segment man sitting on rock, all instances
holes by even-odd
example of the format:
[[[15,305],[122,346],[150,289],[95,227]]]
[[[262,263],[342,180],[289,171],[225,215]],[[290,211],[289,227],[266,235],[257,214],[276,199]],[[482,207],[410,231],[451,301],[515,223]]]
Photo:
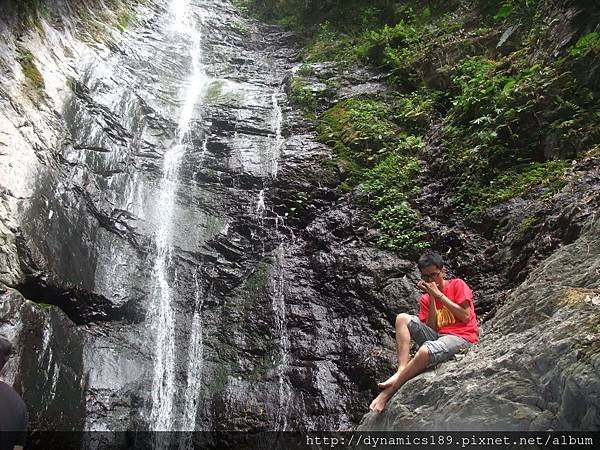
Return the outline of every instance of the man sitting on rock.
[[[377,384],[383,391],[374,399],[370,406],[370,411],[382,412],[388,401],[404,383],[430,367],[451,359],[457,352],[465,350],[478,340],[477,320],[473,304],[472,291],[464,281],[458,278],[446,280],[444,278],[446,271],[442,257],[436,253],[430,252],[419,257],[418,264],[422,279],[417,286],[424,292],[420,300],[419,318],[402,312],[396,318],[395,324],[398,371],[384,382]],[[414,357],[409,362],[409,350],[411,338],[420,346]]]

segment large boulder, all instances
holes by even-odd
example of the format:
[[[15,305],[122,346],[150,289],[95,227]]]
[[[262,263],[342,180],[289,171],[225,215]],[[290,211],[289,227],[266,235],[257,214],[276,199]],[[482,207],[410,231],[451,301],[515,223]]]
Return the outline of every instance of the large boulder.
[[[600,219],[597,214],[586,226],[581,236],[572,244],[562,247],[532,271],[527,279],[510,294],[507,301],[486,325],[481,341],[462,359],[444,364],[406,383],[395,395],[381,414],[368,413],[357,429],[364,430],[558,430],[596,430],[600,428],[600,380],[597,375],[600,368],[600,279]]]

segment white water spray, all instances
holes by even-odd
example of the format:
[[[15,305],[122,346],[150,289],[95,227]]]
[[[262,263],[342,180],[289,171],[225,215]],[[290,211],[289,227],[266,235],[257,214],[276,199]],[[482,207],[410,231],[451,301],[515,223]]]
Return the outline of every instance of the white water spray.
[[[265,200],[265,190],[263,189],[259,192],[259,196],[257,201],[256,206],[255,212],[258,217],[262,218],[263,215],[266,209]]]

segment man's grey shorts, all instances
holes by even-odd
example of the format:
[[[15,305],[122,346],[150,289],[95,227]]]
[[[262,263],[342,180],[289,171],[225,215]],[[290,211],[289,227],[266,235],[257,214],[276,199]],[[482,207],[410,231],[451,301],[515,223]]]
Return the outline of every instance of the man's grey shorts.
[[[439,334],[428,326],[419,320],[418,316],[411,316],[408,327],[411,337],[419,346],[426,346],[429,351],[429,362],[428,367],[433,366],[445,361],[452,359],[455,354],[461,351],[468,349],[472,344],[463,338],[458,336],[446,334]]]

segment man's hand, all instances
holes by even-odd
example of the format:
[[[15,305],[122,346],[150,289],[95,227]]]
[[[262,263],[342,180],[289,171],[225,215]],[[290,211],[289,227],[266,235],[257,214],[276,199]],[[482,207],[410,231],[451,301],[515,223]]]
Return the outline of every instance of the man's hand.
[[[431,299],[436,298],[441,298],[442,294],[437,285],[435,282],[426,282],[422,280],[420,281],[419,281],[417,285],[423,292],[427,292],[430,296]]]
[[[466,323],[469,321],[471,315],[470,310],[469,303],[462,302],[462,304],[457,304],[444,295],[439,289],[435,282],[426,282],[422,280],[417,283],[418,287],[424,292],[428,293],[430,297],[430,312],[433,308],[432,305],[435,309],[435,299],[439,299],[442,304],[461,322]],[[433,326],[433,318],[430,320],[428,316],[427,325],[437,331],[437,328]],[[430,318],[434,315],[430,314]]]
[[[423,292],[427,292],[429,295],[429,309],[427,318],[426,323],[432,330],[437,331],[437,315],[436,298],[435,291],[439,291],[435,282],[428,283],[422,280],[417,283],[417,285]]]

